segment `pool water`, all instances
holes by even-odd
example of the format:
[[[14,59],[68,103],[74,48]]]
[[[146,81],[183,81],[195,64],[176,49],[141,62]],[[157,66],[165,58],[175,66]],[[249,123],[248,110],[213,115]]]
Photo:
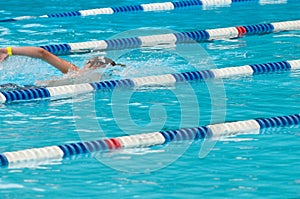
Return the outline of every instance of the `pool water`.
[[[116,198],[194,198],[198,197],[215,198],[300,198],[299,127],[293,126],[288,128],[269,129],[258,135],[251,134],[226,137],[211,141],[181,142],[147,148],[127,149],[95,154],[75,156],[58,161],[24,164],[9,168],[1,168],[0,189],[2,198]],[[257,75],[252,77],[239,77],[213,81],[184,83],[180,83],[175,86],[132,89],[121,89],[84,94],[62,99],[49,99],[27,102],[0,104],[0,153],[102,138],[145,133],[225,122],[286,115],[299,113],[300,90],[299,85],[300,71],[292,71]],[[223,7],[190,7],[170,11],[118,13],[113,15],[44,19],[35,19],[4,23],[0,23],[0,46],[37,46],[60,43],[67,43],[100,40],[125,36],[150,35],[158,33],[199,30],[293,20],[298,20],[300,5],[299,0],[288,0],[278,4],[261,5],[257,2],[245,2]],[[95,55],[116,56],[116,61],[128,65],[124,69],[118,68],[110,78],[128,78],[197,70],[299,59],[300,53],[300,31],[288,31],[286,32],[249,36],[242,38],[193,44],[185,44],[175,47],[158,47],[60,56],[80,66]],[[23,1],[14,0],[7,2],[0,2],[0,19],[29,15],[38,15],[95,8],[152,3],[153,1],[81,1]],[[14,56],[0,64],[0,84],[12,82],[22,85],[33,84],[37,81],[60,78],[61,74],[48,64],[36,59]],[[210,152],[204,157],[200,158],[199,153],[207,148]]]

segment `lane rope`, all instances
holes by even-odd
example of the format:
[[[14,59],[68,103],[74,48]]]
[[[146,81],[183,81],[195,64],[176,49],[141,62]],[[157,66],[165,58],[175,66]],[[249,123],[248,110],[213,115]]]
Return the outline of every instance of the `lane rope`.
[[[239,26],[233,27],[199,30],[194,31],[163,34],[144,36],[132,37],[115,39],[80,42],[72,43],[54,44],[39,46],[54,54],[88,53],[94,51],[114,50],[132,48],[138,48],[155,46],[163,44],[164,45],[174,45],[182,43],[196,42],[203,42],[207,41],[228,39],[237,38],[250,35],[258,35],[278,32],[296,30],[300,30],[300,20],[295,20],[291,21],[275,22],[269,23],[259,24]]]
[[[250,2],[257,2],[261,5],[270,4],[274,4],[287,3],[287,0],[186,0],[182,1],[168,2],[133,5],[118,6],[114,7],[99,8],[84,10],[73,11],[43,15],[39,16],[23,16],[12,18],[0,20],[0,22],[14,22],[28,19],[47,18],[57,18],[72,17],[76,17],[80,16],[82,17],[94,15],[109,15],[118,13],[133,12],[141,12],[158,11],[162,11],[173,10],[186,7],[201,6],[204,8],[207,6],[219,6],[217,7],[225,6],[229,6],[233,3]]]
[[[223,123],[191,128],[186,128],[174,130],[168,130],[156,132],[132,135],[104,139],[91,141],[73,143],[63,144],[55,146],[49,146],[45,147],[28,149],[10,152],[5,152],[0,155],[0,166],[5,167],[14,167],[14,165],[20,165],[20,163],[36,162],[41,162],[59,160],[76,155],[93,153],[94,152],[103,152],[112,150],[136,148],[156,146],[157,145],[164,145],[176,141],[184,141],[188,140],[190,141],[207,139],[219,137],[239,135],[242,134],[262,134],[265,129],[294,126],[300,124],[300,114],[292,114],[294,115],[281,116],[266,118],[253,119],[249,120]]]
[[[0,91],[0,103],[23,101],[42,99],[53,97],[57,98],[70,97],[79,94],[102,90],[112,90],[116,88],[134,88],[152,86],[169,86],[180,82],[201,81],[211,79],[227,78],[241,76],[250,76],[258,74],[280,71],[287,71],[300,69],[300,60],[295,60],[256,64],[216,69],[196,71],[162,75],[141,77],[128,79],[112,80],[88,83],[68,85],[53,87],[45,87],[7,91]]]

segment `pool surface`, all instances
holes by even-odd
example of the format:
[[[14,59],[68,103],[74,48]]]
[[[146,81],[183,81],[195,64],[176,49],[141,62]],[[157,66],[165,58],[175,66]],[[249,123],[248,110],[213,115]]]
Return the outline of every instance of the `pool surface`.
[[[178,198],[300,198],[300,168],[299,125],[292,125],[288,127],[266,129],[260,133],[251,132],[205,140],[172,142],[164,145],[112,150],[106,152],[77,155],[51,161],[38,161],[22,162],[1,168],[0,189],[2,198]],[[107,89],[70,96],[0,104],[0,153],[123,136],[201,126],[220,123],[288,115],[300,113],[299,105],[300,95],[299,82],[300,74],[299,70],[274,72],[249,76],[236,76],[224,79],[184,82],[173,85],[154,85],[130,89],[124,88],[111,90]],[[255,1],[236,2],[229,5],[207,6],[195,6],[150,12],[122,12],[113,14],[70,17],[28,19],[10,22],[0,22],[0,47],[15,46],[41,46],[53,44],[72,43],[188,31],[201,30],[296,20],[300,19],[300,4],[298,0],[266,1]],[[267,34],[249,35],[243,37],[186,44],[179,44],[175,46],[163,45],[141,48],[63,54],[59,56],[82,67],[88,59],[98,55],[114,58],[116,62],[126,64],[125,68],[119,67],[115,70],[104,70],[104,77],[109,80],[129,79],[153,75],[154,76],[200,70],[208,70],[229,67],[300,59],[300,30],[293,30]],[[33,2],[12,0],[8,2],[0,2],[0,20],[24,16],[41,16],[47,14],[99,8],[165,2],[148,0],[144,1],[76,1],[38,0]],[[40,60],[18,56],[11,56],[7,61],[0,63],[0,84],[11,83],[22,85],[31,85],[38,81],[63,78],[60,72]]]

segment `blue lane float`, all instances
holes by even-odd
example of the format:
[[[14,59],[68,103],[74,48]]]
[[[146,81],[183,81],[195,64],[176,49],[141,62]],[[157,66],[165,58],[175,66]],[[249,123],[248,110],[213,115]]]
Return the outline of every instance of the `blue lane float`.
[[[91,9],[66,12],[49,14],[45,15],[37,16],[23,16],[7,19],[0,20],[0,22],[12,22],[29,19],[46,18],[57,18],[72,17],[76,17],[80,16],[82,17],[94,15],[106,15],[118,13],[135,12],[163,11],[168,10],[173,10],[181,8],[197,6],[201,6],[205,9],[207,7],[218,6],[218,7],[231,5],[232,3],[251,2],[256,2],[262,5],[271,4],[286,3],[286,0],[183,0],[185,1],[166,2],[158,3],[154,3],[135,5],[129,5],[112,7],[100,8]]]
[[[152,86],[168,86],[173,85],[179,82],[202,81],[202,80],[215,79],[227,78],[241,76],[248,76],[265,73],[280,71],[287,71],[300,69],[300,60],[291,60],[289,61],[284,61],[249,65],[207,70],[186,72],[182,73],[169,74],[154,76],[148,76],[136,78],[116,80],[112,80],[88,83],[68,85],[53,87],[46,87],[8,91],[4,91],[0,92],[0,103],[4,103],[20,101],[24,101],[54,97],[59,98],[75,96],[76,94],[87,93],[100,90],[112,90],[116,88],[134,88]]]
[[[218,40],[236,38],[242,37],[248,35],[256,35],[272,33],[284,31],[296,30],[300,30],[300,20],[295,20],[293,21],[274,22],[270,23],[239,26],[233,27],[199,30],[187,32],[182,32],[156,35],[142,36],[127,38],[104,40],[81,42],[74,43],[56,44],[45,45],[41,47],[54,54],[62,54],[83,53],[87,53],[93,51],[116,50],[120,49],[148,47],[162,45],[174,45],[182,43],[197,42],[202,42],[214,40]]]
[[[264,134],[265,129],[283,127],[288,127],[298,125],[300,124],[300,114],[292,114],[294,115],[281,116],[266,118],[253,119],[249,120],[224,123],[214,124],[203,126],[190,128],[186,128],[174,130],[168,130],[149,133],[130,135],[91,141],[73,143],[63,144],[55,146],[50,146],[39,148],[35,148],[10,152],[3,152],[0,156],[0,167],[11,167],[23,165],[26,165],[31,162],[38,164],[42,162],[59,161],[65,158],[77,155],[88,154],[95,152],[102,152],[121,149],[139,148],[146,147],[169,144],[169,143],[179,141],[191,141],[230,136],[234,136],[244,134]]]

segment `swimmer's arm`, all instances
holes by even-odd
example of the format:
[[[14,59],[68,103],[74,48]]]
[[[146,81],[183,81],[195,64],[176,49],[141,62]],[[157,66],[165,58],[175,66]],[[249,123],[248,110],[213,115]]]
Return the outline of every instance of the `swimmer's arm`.
[[[78,67],[71,63],[58,57],[53,54],[42,48],[36,47],[12,47],[12,54],[15,55],[29,56],[29,57],[42,59],[43,60],[50,64],[59,70],[63,73],[67,73],[70,71],[78,71],[79,69]],[[7,53],[7,49],[5,48],[0,48],[0,62],[6,59],[8,55]]]

